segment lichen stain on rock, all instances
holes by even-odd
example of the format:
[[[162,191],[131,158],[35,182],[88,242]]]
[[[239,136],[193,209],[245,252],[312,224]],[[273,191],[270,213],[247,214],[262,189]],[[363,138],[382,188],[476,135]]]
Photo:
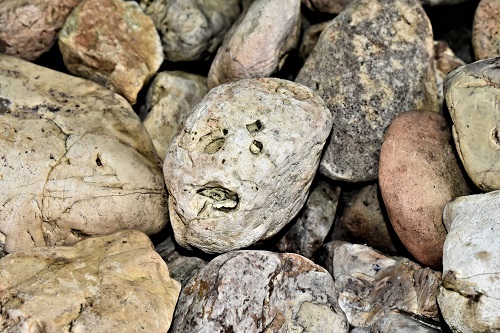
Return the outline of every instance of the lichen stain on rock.
[[[234,192],[222,187],[206,187],[197,191],[197,194],[199,194],[209,198],[213,200],[212,207],[217,210],[226,211],[226,212],[235,209],[238,204],[239,200],[238,194]]]

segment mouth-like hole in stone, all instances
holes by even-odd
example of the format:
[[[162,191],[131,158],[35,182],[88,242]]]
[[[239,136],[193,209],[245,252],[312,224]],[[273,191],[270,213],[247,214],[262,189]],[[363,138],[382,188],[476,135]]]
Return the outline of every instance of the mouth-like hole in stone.
[[[235,209],[238,204],[239,200],[238,194],[234,192],[222,187],[205,187],[198,190],[197,194],[207,197],[213,200],[212,206],[214,209],[226,212]]]
[[[263,144],[260,142],[256,140],[253,140],[252,144],[250,146],[250,152],[253,154],[258,154],[262,151],[263,147]]]
[[[216,138],[206,145],[204,149],[204,152],[208,154],[213,154],[220,150],[223,146],[225,142],[225,139],[223,138]]]
[[[492,138],[495,143],[500,146],[500,130],[497,125],[497,127],[493,130],[492,134]]]
[[[259,132],[263,130],[264,128],[264,127],[263,123],[259,120],[258,120],[253,123],[249,124],[246,125],[247,130],[251,133]]]

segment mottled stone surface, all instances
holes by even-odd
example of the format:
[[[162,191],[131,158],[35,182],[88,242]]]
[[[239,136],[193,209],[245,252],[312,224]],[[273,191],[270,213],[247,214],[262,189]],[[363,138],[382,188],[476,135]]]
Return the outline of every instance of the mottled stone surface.
[[[413,109],[438,110],[437,91],[433,58],[433,40],[431,26],[426,14],[417,0],[362,0],[354,3],[332,20],[322,33],[317,44],[296,78],[296,82],[309,86],[323,98],[334,116],[334,128],[320,165],[320,172],[331,178],[353,182],[373,180],[377,178],[379,154],[384,132],[390,123],[399,113]]]
[[[125,229],[137,229],[149,234],[158,233],[168,221],[165,192],[160,160],[147,133],[139,119],[125,99],[95,83],[60,73],[8,56],[0,55],[0,208],[0,242],[5,235],[5,251],[10,252],[35,246],[71,244],[88,235],[106,234]]]
[[[143,233],[136,231],[122,231],[106,236],[86,239],[70,247],[40,247],[17,252],[0,259],[0,331],[6,332],[168,332],[180,289],[178,282],[170,278],[167,266],[154,250],[149,238]]]
[[[337,304],[333,279],[327,271],[305,258],[295,254],[280,254],[264,251],[235,251],[220,256],[214,259],[191,279],[181,293],[172,325],[172,333],[197,332],[329,332],[348,333],[348,326],[345,317]]]
[[[68,17],[59,35],[59,46],[67,69],[74,74],[94,81],[101,84],[125,97],[131,104],[135,104],[138,93],[141,89],[158,70],[164,59],[159,35],[150,17],[144,14],[138,4],[134,1],[112,0],[84,0]]]
[[[326,27],[329,23],[329,21],[319,23],[308,27],[304,32],[302,37],[302,41],[299,48],[299,57],[304,61],[308,57],[315,46],[318,40],[321,33]]]
[[[389,315],[378,320],[371,328],[370,333],[437,333],[442,331],[438,326],[434,325],[430,326],[422,322],[415,320],[411,316],[403,314],[398,314]]]
[[[473,22],[472,39],[472,44],[476,60],[479,60],[496,57],[500,56],[500,23],[499,19],[500,13],[500,1],[496,0],[481,0],[477,6]]]

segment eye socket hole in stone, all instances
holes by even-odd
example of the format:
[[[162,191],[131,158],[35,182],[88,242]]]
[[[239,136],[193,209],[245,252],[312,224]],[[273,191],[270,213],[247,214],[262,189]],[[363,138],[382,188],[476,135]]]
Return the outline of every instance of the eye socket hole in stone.
[[[239,201],[238,195],[234,192],[227,189],[223,187],[205,187],[197,190],[197,194],[207,197],[213,200],[212,206],[214,209],[227,212],[231,210],[235,209]]]
[[[500,130],[498,126],[493,130],[492,134],[492,138],[495,143],[500,146]]]
[[[253,154],[258,154],[262,151],[263,147],[263,144],[260,142],[256,140],[253,140],[252,144],[250,146],[250,152]]]
[[[95,161],[97,166],[102,166],[102,162],[100,158],[99,154],[98,154]]]
[[[249,124],[246,125],[247,130],[251,133],[263,131],[264,127],[263,123],[259,120],[258,120],[253,123]]]
[[[204,151],[205,153],[209,154],[213,154],[220,150],[224,144],[225,143],[225,139],[223,138],[216,138],[210,142],[205,146]]]

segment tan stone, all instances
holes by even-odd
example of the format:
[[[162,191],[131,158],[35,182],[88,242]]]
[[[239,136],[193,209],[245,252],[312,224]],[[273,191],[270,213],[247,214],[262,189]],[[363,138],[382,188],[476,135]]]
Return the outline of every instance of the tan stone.
[[[500,24],[499,20],[500,12],[500,0],[481,0],[478,5],[475,12],[472,31],[472,44],[476,60],[479,60],[496,57],[500,56]]]
[[[310,10],[327,13],[336,14],[340,13],[343,10],[351,3],[355,0],[302,0],[302,3],[306,5]]]
[[[448,73],[455,68],[460,66],[465,65],[465,62],[456,56],[445,41],[434,41],[434,55],[436,70],[436,77],[439,97],[439,101],[440,105],[443,105],[444,101],[443,83]]]
[[[315,46],[318,40],[321,33],[329,23],[328,21],[313,25],[309,27],[304,31],[301,44],[299,48],[299,57],[303,60],[307,59],[312,50]]]

